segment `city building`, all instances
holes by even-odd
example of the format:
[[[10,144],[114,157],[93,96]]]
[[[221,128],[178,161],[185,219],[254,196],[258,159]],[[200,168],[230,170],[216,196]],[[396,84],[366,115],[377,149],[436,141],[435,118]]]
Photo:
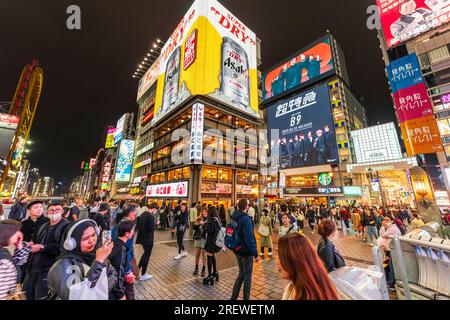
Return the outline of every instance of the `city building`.
[[[258,143],[255,139],[263,121],[262,115],[258,109],[261,92],[258,88],[258,67],[260,63],[260,42],[254,33],[218,2],[214,0],[202,1],[196,0],[162,49],[160,55],[140,81],[138,92],[139,116],[138,115],[136,150],[131,191],[142,195],[144,189],[147,201],[156,201],[160,204],[167,199],[214,204],[222,204],[227,208],[243,197],[259,201],[261,193],[260,165],[258,159]],[[241,139],[226,139],[226,132],[237,134]]]
[[[347,196],[344,191],[345,186],[361,186],[363,175],[347,172],[346,165],[356,162],[355,152],[350,136],[350,132],[367,126],[366,113],[363,100],[349,80],[343,51],[332,34],[328,33],[301,50],[282,60],[282,62],[270,68],[263,75],[263,107],[268,123],[270,147],[272,151],[272,161],[266,191],[269,199],[275,199],[274,192],[276,187],[278,197],[284,199],[294,199],[298,202],[307,203],[347,203],[352,200],[352,196]]]
[[[53,196],[54,186],[54,182],[53,178],[49,177],[44,177],[40,178],[33,184],[31,196],[36,198],[41,197],[49,197]]]
[[[435,217],[434,221],[439,221],[437,206],[443,209],[450,207],[449,196],[449,173],[448,163],[450,159],[450,145],[449,114],[450,81],[448,77],[450,70],[450,53],[449,49],[450,37],[448,18],[448,3],[444,1],[428,1],[407,7],[401,2],[390,3],[385,0],[379,0],[378,4],[382,29],[377,30],[383,60],[386,66],[386,71],[392,93],[397,118],[402,134],[402,139],[409,157],[417,157],[419,166],[417,175],[422,175],[417,186],[413,185],[416,199],[426,199],[430,204],[423,207],[419,205],[419,210]],[[413,10],[414,19],[403,25],[397,21],[401,21],[403,9]],[[417,23],[424,14],[426,14],[426,23]],[[422,190],[424,184],[431,186],[430,190]]]

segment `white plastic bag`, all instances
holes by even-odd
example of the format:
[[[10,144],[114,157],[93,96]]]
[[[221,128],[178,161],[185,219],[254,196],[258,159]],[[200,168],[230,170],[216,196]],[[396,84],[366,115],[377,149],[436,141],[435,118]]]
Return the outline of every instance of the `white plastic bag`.
[[[383,297],[380,288],[378,287],[376,279],[384,276],[383,273],[375,271],[362,269],[361,268],[345,266],[331,272],[329,275],[336,288],[346,299],[355,300],[383,300]]]
[[[106,268],[103,268],[102,272],[98,281],[97,282],[95,287],[91,288],[91,282],[87,278],[80,282],[70,287],[69,300],[108,300],[108,292],[109,292],[107,275]]]

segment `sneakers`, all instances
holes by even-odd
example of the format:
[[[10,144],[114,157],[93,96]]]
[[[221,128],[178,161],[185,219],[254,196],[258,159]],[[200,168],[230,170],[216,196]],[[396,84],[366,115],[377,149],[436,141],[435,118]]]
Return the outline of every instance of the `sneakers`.
[[[141,276],[140,279],[141,281],[145,281],[153,279],[153,276],[148,274],[145,274]]]
[[[272,252],[268,252],[268,255],[271,256],[272,256]]]
[[[181,254],[177,254],[174,258],[174,260],[177,260],[181,258],[183,256]]]
[[[390,291],[396,291],[396,289],[395,285],[391,285],[393,286],[389,286],[388,289]]]
[[[176,255],[174,258],[174,260],[177,260],[183,257],[185,257],[189,254],[188,253],[187,251],[185,251],[181,252],[182,253]]]
[[[187,251],[183,251],[181,254],[181,257],[185,257],[189,254],[188,253]]]
[[[258,255],[263,256],[264,256],[264,252],[262,252]]]

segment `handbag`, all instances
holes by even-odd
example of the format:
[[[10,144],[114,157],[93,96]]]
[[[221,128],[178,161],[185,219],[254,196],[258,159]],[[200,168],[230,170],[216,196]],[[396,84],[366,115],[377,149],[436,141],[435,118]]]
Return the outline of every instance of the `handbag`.
[[[202,237],[202,233],[203,233],[201,228],[200,227],[196,227],[195,229],[194,227],[193,238],[195,240],[200,240]]]
[[[180,225],[178,229],[179,232],[184,232],[186,228],[186,225]]]
[[[265,237],[269,236],[269,227],[265,225],[260,224],[259,229],[258,227],[258,232],[261,236]]]

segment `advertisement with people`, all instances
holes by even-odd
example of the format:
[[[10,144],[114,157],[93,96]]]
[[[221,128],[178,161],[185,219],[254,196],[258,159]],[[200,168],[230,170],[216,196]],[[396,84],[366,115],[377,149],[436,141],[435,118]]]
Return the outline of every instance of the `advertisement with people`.
[[[135,141],[133,140],[122,140],[120,145],[119,154],[116,166],[115,179],[116,182],[129,182],[131,178],[133,157]]]
[[[214,0],[196,0],[162,49],[160,57],[160,65],[155,103],[153,124],[172,111],[192,95],[206,95],[242,112],[258,117],[257,58],[257,50],[256,35],[238,19],[219,3]]]
[[[284,169],[331,164],[337,164],[339,161],[329,95],[327,83],[316,88],[304,91],[293,97],[276,103],[268,107],[267,111],[269,132],[270,148],[272,151],[272,161],[278,164],[279,169]],[[272,137],[272,130],[279,130],[279,137]]]
[[[386,42],[388,48],[398,45],[423,33],[445,24],[449,21],[450,7],[450,0],[405,0],[401,1],[383,0],[377,0],[377,4],[379,9],[381,22]]]
[[[293,89],[299,89],[320,80],[333,74],[335,69],[334,66],[334,61],[331,44],[331,39],[327,36],[295,54],[267,72],[263,74],[263,100],[265,100],[279,96]]]

